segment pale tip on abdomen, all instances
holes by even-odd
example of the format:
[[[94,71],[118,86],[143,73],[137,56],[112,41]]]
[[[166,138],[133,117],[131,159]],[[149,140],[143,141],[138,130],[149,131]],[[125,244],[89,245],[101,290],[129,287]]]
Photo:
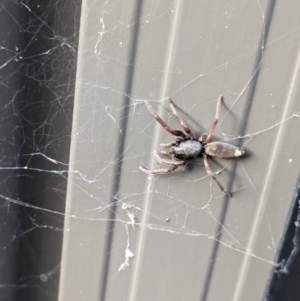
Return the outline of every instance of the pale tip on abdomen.
[[[243,148],[238,148],[237,150],[236,148],[234,155],[235,157],[239,157],[245,154],[245,152]]]

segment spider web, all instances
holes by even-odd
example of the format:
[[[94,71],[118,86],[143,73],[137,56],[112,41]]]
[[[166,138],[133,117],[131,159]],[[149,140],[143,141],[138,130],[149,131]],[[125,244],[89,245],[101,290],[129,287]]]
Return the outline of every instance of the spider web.
[[[3,299],[24,294],[31,300],[217,300],[221,293],[225,300],[249,300],[245,293],[251,289],[261,299],[276,260],[277,250],[285,220],[291,206],[299,174],[299,109],[297,84],[299,80],[298,38],[299,30],[297,18],[284,27],[277,20],[285,19],[293,7],[277,7],[265,1],[190,4],[179,2],[172,4],[159,1],[139,1],[135,3],[86,1],[82,5],[77,1],[50,1],[45,5],[38,2],[6,1],[1,10],[4,22],[8,24],[1,48],[3,73],[1,77],[3,101],[2,110],[2,179],[1,186],[3,239],[2,243],[3,283]],[[159,144],[172,142],[174,138],[157,123],[144,104],[145,99],[173,129],[183,130],[165,101],[171,97],[183,119],[198,137],[209,130],[215,114],[216,102],[219,95],[224,96],[220,117],[213,139],[245,147],[246,156],[232,160],[211,159],[210,163],[219,180],[234,196],[229,200],[206,173],[202,158],[189,161],[187,165],[167,175],[149,176],[138,170],[140,165],[152,168],[165,168],[155,161],[155,152],[163,149]],[[283,53],[290,61],[279,58],[279,53]]]

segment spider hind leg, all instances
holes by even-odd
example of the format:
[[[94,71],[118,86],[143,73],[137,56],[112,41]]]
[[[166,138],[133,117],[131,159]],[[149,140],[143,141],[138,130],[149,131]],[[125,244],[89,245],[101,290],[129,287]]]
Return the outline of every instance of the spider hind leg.
[[[220,112],[220,106],[223,99],[223,97],[221,94],[218,99],[216,110],[215,118],[214,119],[213,123],[211,127],[208,135],[203,142],[206,144],[210,142],[215,129],[217,124],[219,120]]]
[[[232,196],[223,186],[216,177],[215,175],[212,171],[209,165],[208,158],[206,154],[203,155],[204,159],[204,164],[208,175],[216,182],[222,192],[223,191],[230,199]]]

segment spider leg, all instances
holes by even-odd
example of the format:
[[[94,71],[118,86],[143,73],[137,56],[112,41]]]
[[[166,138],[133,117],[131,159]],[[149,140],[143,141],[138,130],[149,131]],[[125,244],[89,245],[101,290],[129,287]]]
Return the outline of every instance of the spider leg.
[[[174,165],[172,166],[168,169],[163,169],[149,170],[144,168],[140,166],[139,169],[144,172],[148,174],[155,175],[167,174],[173,171],[178,168],[178,166],[174,166]]]
[[[171,134],[175,136],[179,136],[185,138],[186,136],[182,131],[174,130],[163,121],[156,113],[153,109],[148,102],[149,101],[145,101],[145,103],[148,109],[153,116],[165,129],[167,131]]]
[[[168,143],[164,143],[166,144],[161,143],[160,146],[165,147],[170,147],[174,146],[183,141],[184,141],[186,140],[181,137],[176,137],[174,142]]]
[[[204,159],[204,163],[206,168],[206,170],[209,176],[213,177],[212,178],[218,185],[221,190],[222,191],[230,198],[231,198],[231,194],[228,192],[227,191],[218,180],[215,175],[212,171],[209,165],[208,158],[206,154],[203,155]]]
[[[168,102],[169,100],[169,104],[174,114],[185,131],[191,138],[191,139],[195,139],[195,135],[194,134],[188,127],[179,114],[176,110],[173,103],[171,99],[169,97]]]
[[[162,169],[150,170],[140,166],[139,169],[144,172],[148,174],[157,175],[163,174],[167,174],[173,171],[179,167],[179,166],[183,166],[185,165],[185,161],[179,160],[168,160],[160,158],[156,153],[155,156],[158,162],[162,164],[170,165],[172,166],[168,169]]]
[[[155,153],[155,157],[156,159],[159,163],[178,167],[180,166],[184,166],[185,165],[185,161],[181,160],[176,160],[178,159],[171,160],[163,159],[159,156],[157,155],[159,154]]]
[[[204,135],[203,133],[199,139],[200,142],[204,144],[204,143],[207,139],[207,133],[204,133]]]
[[[204,144],[205,144],[209,143],[211,139],[217,124],[219,119],[220,111],[220,106],[222,99],[223,101],[223,97],[221,94],[218,99],[216,110],[216,112],[214,120],[209,132],[209,133],[205,141],[204,140]]]
[[[174,151],[160,151],[157,153],[164,155],[173,156],[174,155]]]
[[[177,144],[176,142],[170,142],[172,143],[167,143],[165,144],[161,143],[160,146],[165,147],[171,147]]]

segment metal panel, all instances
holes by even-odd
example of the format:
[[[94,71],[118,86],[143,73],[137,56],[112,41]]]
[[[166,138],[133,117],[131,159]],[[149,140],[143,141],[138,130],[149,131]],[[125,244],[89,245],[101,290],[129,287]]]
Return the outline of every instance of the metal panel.
[[[262,300],[268,280],[273,268],[277,248],[299,176],[299,118],[295,117],[299,112],[299,14],[300,6],[294,1],[153,1],[87,1],[83,0],[78,64],[67,206],[59,300],[208,300]],[[234,198],[228,199],[206,173],[202,157],[167,175],[150,177],[139,170],[139,165],[156,168],[154,152],[160,149],[160,143],[171,142],[173,138],[150,115],[143,101],[148,100],[162,118],[175,129],[181,129],[165,100],[170,96],[186,122],[199,136],[210,128],[215,114],[217,97],[224,94],[220,120],[213,139],[226,141],[246,147],[246,154],[242,159],[231,160],[211,159],[211,167],[225,187],[232,192]]]

